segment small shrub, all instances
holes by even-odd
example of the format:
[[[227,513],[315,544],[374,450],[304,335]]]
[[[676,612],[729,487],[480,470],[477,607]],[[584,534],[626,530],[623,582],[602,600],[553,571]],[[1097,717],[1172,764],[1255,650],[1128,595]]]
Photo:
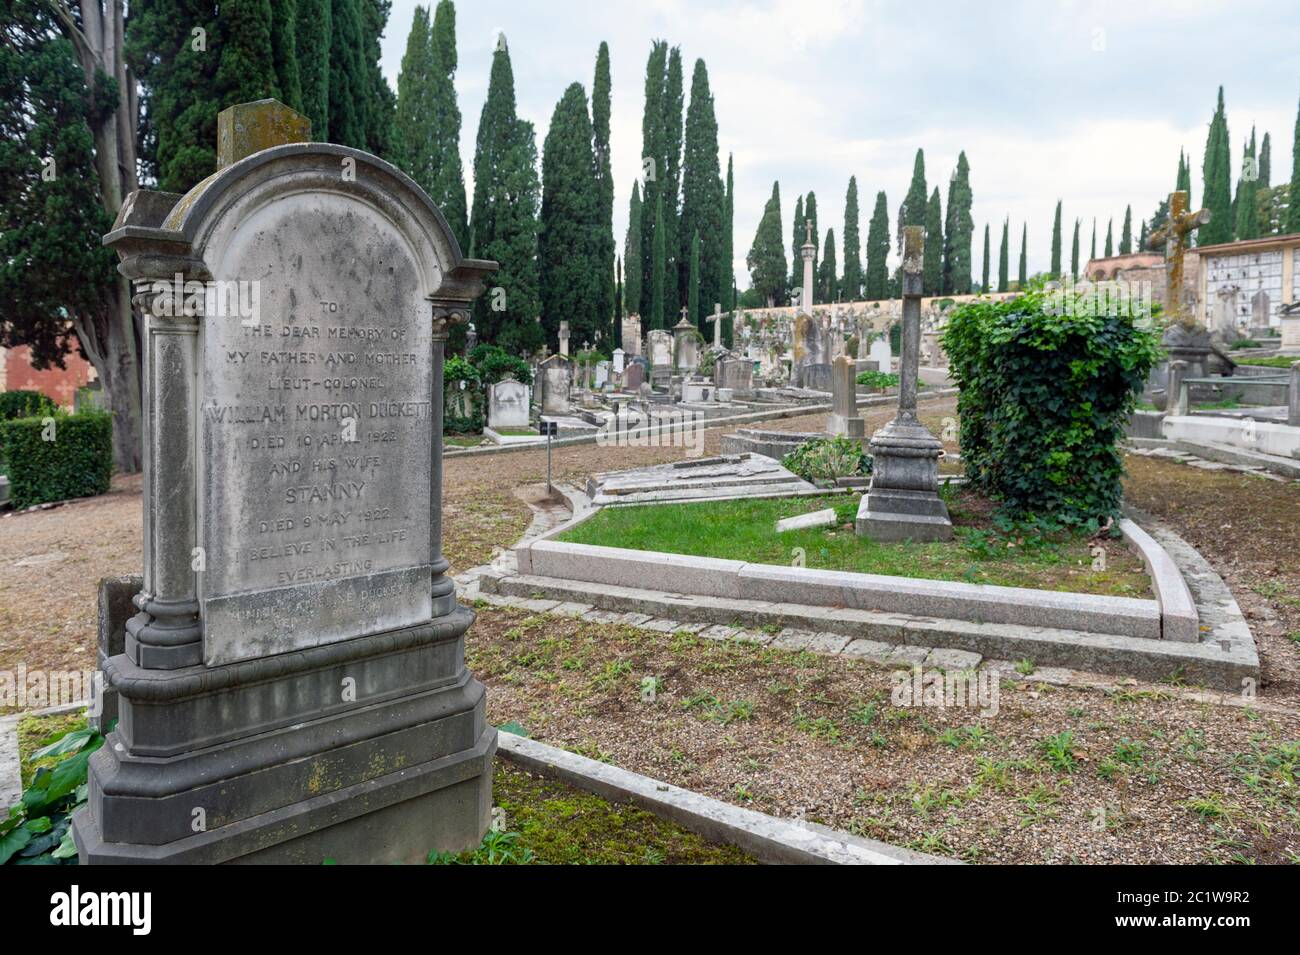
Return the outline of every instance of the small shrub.
[[[803,443],[783,459],[783,466],[809,482],[832,482],[841,477],[870,474],[871,470],[871,458],[863,450],[859,443],[842,436],[831,438],[817,438]]]
[[[11,498],[14,508],[25,508],[40,504],[102,494],[109,490],[112,472],[112,415],[107,412],[91,411],[73,415],[59,414],[0,421],[0,458],[5,461],[11,485]]]
[[[899,383],[899,376],[895,373],[875,371],[865,371],[858,374],[856,378],[856,384],[882,391],[891,387],[897,387]]]
[[[446,359],[444,367],[444,412],[443,433],[464,433],[481,432],[485,422],[485,416],[482,378],[477,367],[460,356],[452,355]]]
[[[53,401],[41,392],[29,390],[0,391],[0,421],[31,417],[44,417],[56,414],[59,408]]]
[[[485,388],[511,375],[525,385],[532,384],[532,370],[527,361],[509,353],[498,346],[489,344],[478,344],[467,358],[478,374],[478,383]]]
[[[53,764],[40,766],[18,804],[10,809],[8,817],[0,821],[0,864],[32,865],[37,864],[76,864],[77,856],[69,824],[73,812],[85,804],[89,757],[103,744],[103,736],[96,730],[83,728],[65,732],[44,740],[44,746],[29,757],[29,762],[56,759]]]

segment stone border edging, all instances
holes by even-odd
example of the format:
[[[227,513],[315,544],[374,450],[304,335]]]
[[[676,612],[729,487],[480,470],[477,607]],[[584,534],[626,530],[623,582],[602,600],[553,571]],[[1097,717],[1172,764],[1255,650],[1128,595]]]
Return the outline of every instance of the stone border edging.
[[[703,421],[704,430],[769,420],[776,420],[830,412],[831,404],[827,402],[762,411]],[[542,441],[524,444],[444,450],[443,460],[479,455],[509,453],[519,451],[545,449],[546,443]],[[670,434],[682,427],[679,422],[670,425],[636,428],[618,433],[629,438],[651,437],[662,434]],[[559,448],[596,443],[599,435],[591,434],[551,440],[551,448]],[[936,400],[957,395],[959,388],[929,389],[918,401]],[[867,396],[866,401],[859,401],[856,407],[877,407],[898,401],[896,396]]]
[[[539,742],[505,732],[498,733],[498,755],[522,767],[558,779],[609,800],[634,804],[712,841],[737,846],[761,862],[772,864],[855,864],[880,865],[927,864],[961,865],[958,861],[915,852],[813,824],[788,820],[743,808]]]
[[[1187,584],[1170,554],[1132,519],[1125,517],[1119,523],[1119,528],[1130,548],[1141,558],[1151,579],[1160,611],[1161,638],[1189,644],[1200,642],[1199,617],[1197,609]]]

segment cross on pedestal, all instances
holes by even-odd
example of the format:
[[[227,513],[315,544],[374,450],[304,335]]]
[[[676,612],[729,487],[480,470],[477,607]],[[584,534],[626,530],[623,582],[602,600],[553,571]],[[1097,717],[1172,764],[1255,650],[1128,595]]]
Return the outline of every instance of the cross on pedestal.
[[[722,316],[720,303],[715,303],[715,307],[712,315],[708,316],[707,321],[713,322],[713,347],[716,349],[721,349],[721,322]]]
[[[1151,234],[1149,241],[1154,248],[1159,242],[1165,242],[1166,272],[1167,286],[1166,303],[1171,320],[1189,331],[1195,329],[1198,324],[1194,316],[1188,315],[1185,309],[1183,281],[1184,271],[1184,256],[1192,233],[1201,226],[1210,223],[1212,213],[1206,208],[1193,213],[1187,211],[1188,195],[1183,191],[1175,191],[1169,195],[1169,213],[1167,223],[1164,227]]]
[[[937,463],[944,446],[919,422],[916,412],[919,366],[924,230],[919,226],[905,226],[902,268],[902,335],[899,369],[900,382],[897,417],[873,436],[869,445],[873,458],[871,485],[861,501],[855,524],[856,534],[878,541],[931,541],[952,539],[952,525],[945,505],[937,493]]]

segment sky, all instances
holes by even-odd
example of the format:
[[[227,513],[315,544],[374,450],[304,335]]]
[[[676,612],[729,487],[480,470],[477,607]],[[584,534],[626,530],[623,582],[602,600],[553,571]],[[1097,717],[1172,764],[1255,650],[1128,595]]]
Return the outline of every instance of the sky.
[[[1174,185],[1180,147],[1191,155],[1193,202],[1200,204],[1202,154],[1219,84],[1224,88],[1234,169],[1251,126],[1272,134],[1272,183],[1289,179],[1300,86],[1300,6],[1295,0],[1211,2],[1192,0],[1065,0],[956,2],[868,0],[636,0],[476,0],[457,4],[458,94],[462,115],[461,150],[471,197],[474,142],[497,34],[504,31],[511,53],[519,114],[535,124],[539,156],[554,106],[570,82],[581,82],[589,97],[598,45],[609,42],[613,88],[611,141],[615,179],[614,231],[621,254],[633,181],[640,173],[644,70],[652,39],[665,39],[682,49],[687,100],[694,61],[702,57],[707,64],[718,122],[722,174],[730,152],[735,164],[734,261],[739,288],[750,284],[744,260],[774,181],[781,183],[783,233],[790,236],[795,196],[816,191],[821,234],[833,227],[841,269],[845,193],[850,175],[857,177],[863,242],[877,190],[886,191],[892,232],[918,147],[925,150],[927,190],[938,184],[946,209],[947,183],[962,149],[970,161],[975,229],[971,268],[979,282],[984,224],[991,223],[991,271],[996,282],[1000,223],[1011,218],[1010,272],[1014,278],[1022,223],[1027,223],[1029,273],[1048,269],[1054,204],[1063,200],[1063,258],[1068,267],[1072,220],[1082,218],[1081,256],[1087,260],[1094,216],[1101,255],[1107,220],[1113,218],[1117,245],[1126,204],[1132,204],[1134,233]],[[394,0],[383,46],[382,69],[394,89],[416,1]]]

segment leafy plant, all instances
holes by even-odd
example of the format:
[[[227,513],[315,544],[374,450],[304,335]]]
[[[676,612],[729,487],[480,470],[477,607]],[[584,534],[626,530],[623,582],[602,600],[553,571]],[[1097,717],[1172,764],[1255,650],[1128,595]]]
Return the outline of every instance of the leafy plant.
[[[58,410],[57,405],[43,393],[31,390],[0,391],[0,421],[32,417],[38,418],[55,414]]]
[[[1086,294],[1036,286],[1006,301],[975,300],[952,310],[943,337],[951,374],[961,388],[958,404],[961,453],[969,481],[997,501],[1010,519],[1032,519],[1065,526],[1095,527],[1118,515],[1123,468],[1118,443],[1149,372],[1160,354],[1159,333],[1136,301],[1107,302],[1104,308]]]
[[[484,388],[503,379],[509,374],[525,385],[532,383],[532,370],[527,361],[509,353],[498,346],[489,344],[479,344],[470,353],[468,357],[469,362],[477,372],[479,382]]]
[[[880,391],[899,385],[899,375],[894,373],[868,370],[858,374],[856,378],[856,384]]]
[[[519,834],[515,832],[489,830],[479,847],[472,851],[459,854],[433,851],[428,855],[428,864],[435,865],[521,865],[535,863],[536,857],[532,850],[519,844]]]
[[[41,765],[17,805],[11,808],[7,819],[0,821],[0,864],[34,865],[53,864],[76,864],[77,855],[70,827],[71,815],[86,802],[88,764],[90,757],[103,743],[103,737],[96,729],[82,728],[64,732],[43,740],[43,747],[31,755],[30,762],[55,759],[53,765]]]
[[[71,415],[60,412],[51,415],[0,420],[0,460],[4,460],[10,480],[13,506],[23,508],[44,503],[103,494],[109,490],[112,472],[112,416],[109,412],[87,411]]]
[[[1040,740],[1040,748],[1046,760],[1052,767],[1061,772],[1068,773],[1072,772],[1075,766],[1074,741],[1072,732],[1068,730]]]
[[[783,466],[809,482],[832,482],[841,477],[871,474],[871,457],[865,453],[859,443],[842,436],[830,438],[817,438],[803,443],[783,459]]]

